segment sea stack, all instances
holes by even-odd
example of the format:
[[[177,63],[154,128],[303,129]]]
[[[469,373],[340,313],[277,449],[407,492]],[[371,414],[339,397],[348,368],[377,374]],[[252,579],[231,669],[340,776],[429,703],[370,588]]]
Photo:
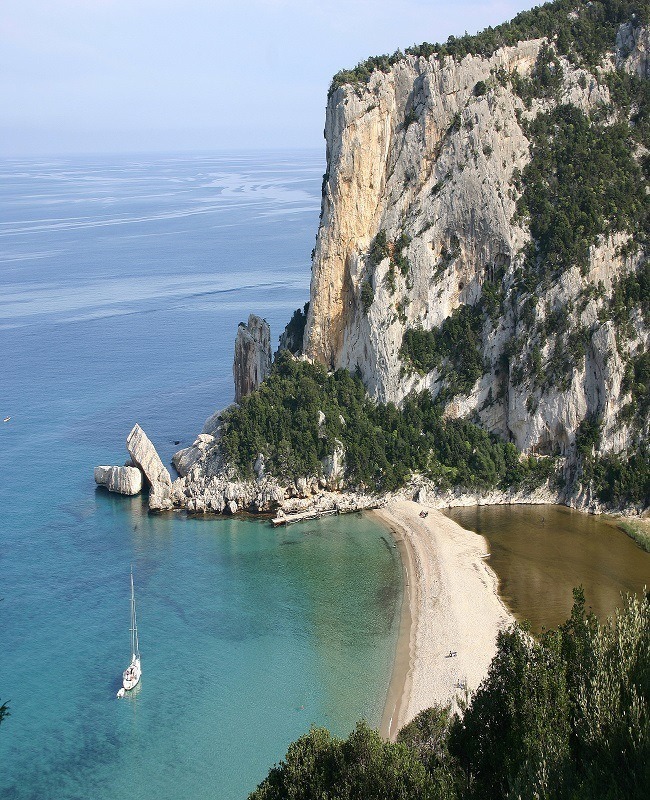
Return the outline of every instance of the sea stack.
[[[233,371],[235,387],[235,402],[240,403],[242,399],[255,390],[269,374],[271,366],[271,356],[270,327],[265,320],[251,313],[248,320],[248,324],[239,323],[235,344]]]
[[[171,493],[172,484],[170,475],[160,458],[154,446],[140,426],[136,424],[128,435],[126,442],[128,451],[134,464],[141,469],[146,481],[150,485],[149,506],[150,510],[163,510],[172,508]]]

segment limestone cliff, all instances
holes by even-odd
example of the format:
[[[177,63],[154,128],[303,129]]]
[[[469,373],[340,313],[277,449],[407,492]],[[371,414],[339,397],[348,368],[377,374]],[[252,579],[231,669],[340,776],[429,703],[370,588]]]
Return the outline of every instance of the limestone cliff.
[[[248,324],[240,323],[236,336],[233,369],[235,388],[235,402],[239,403],[242,398],[254,391],[270,372],[271,360],[270,327],[265,320],[251,313],[248,320]]]
[[[630,371],[647,350],[650,334],[643,299],[631,303],[625,325],[611,311],[624,280],[643,271],[646,257],[631,225],[603,225],[603,233],[583,242],[585,261],[546,270],[543,247],[532,235],[534,210],[521,211],[527,171],[534,149],[535,121],[571,107],[589,124],[633,124],[634,109],[619,109],[612,98],[608,76],[619,71],[647,77],[649,32],[631,22],[622,26],[595,67],[555,52],[553,37],[537,38],[497,49],[489,56],[402,55],[387,69],[373,71],[368,80],[335,87],[328,100],[325,128],[327,163],[305,334],[305,353],[329,366],[360,371],[368,391],[379,400],[400,402],[410,391],[427,389],[444,399],[448,416],[469,416],[484,427],[514,442],[521,451],[563,456],[569,473],[576,459],[576,434],[584,420],[598,419],[603,435],[594,447],[601,453],[626,451],[648,435],[648,418],[633,415]],[[477,310],[478,374],[460,390],[449,378],[454,353],[443,353],[432,369],[410,359],[403,345],[408,331],[437,332],[464,307]],[[637,141],[628,142],[636,162],[643,161],[647,149]],[[645,203],[647,184],[639,176],[635,190]]]

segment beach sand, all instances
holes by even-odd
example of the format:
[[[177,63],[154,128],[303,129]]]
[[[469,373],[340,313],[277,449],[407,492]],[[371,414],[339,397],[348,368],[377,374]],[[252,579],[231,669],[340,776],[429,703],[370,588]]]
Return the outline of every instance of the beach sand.
[[[425,519],[419,516],[424,507],[409,500],[393,500],[384,508],[374,512],[392,531],[401,553],[404,567],[405,593],[394,669],[380,732],[393,741],[398,731],[422,710],[436,704],[457,706],[457,700],[474,691],[485,676],[496,649],[497,632],[515,621],[497,594],[498,579],[481,556],[488,552],[487,542],[483,537],[464,529],[435,509],[424,508],[429,513]]]

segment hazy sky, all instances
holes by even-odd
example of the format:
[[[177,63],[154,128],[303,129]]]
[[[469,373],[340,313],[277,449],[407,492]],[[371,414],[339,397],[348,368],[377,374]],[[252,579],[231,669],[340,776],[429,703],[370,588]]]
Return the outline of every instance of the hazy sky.
[[[321,147],[327,89],[333,73],[368,57],[426,41],[435,42],[501,22],[536,3],[523,0],[451,0],[329,0],[323,3],[306,0],[0,0],[0,154],[177,150],[211,150],[241,148]]]

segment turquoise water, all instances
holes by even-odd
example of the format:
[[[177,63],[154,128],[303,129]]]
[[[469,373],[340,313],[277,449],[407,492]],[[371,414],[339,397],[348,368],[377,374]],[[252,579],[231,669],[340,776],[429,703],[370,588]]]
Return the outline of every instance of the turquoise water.
[[[199,431],[205,417],[232,400],[231,360],[236,324],[252,311],[268,318],[274,336],[308,294],[309,256],[318,220],[322,163],[318,153],[64,160],[35,163],[7,161],[0,164],[0,273],[0,419],[0,458],[3,522],[0,532],[0,701],[9,700],[11,715],[0,727],[0,796],[10,798],[245,798],[292,741],[316,723],[344,735],[361,716],[378,725],[391,668],[401,596],[399,559],[385,532],[366,516],[342,517],[276,531],[263,521],[150,516],[140,498],[115,497],[93,486],[92,466],[125,460],[124,438],[136,420],[144,426],[165,460]],[[129,564],[134,566],[143,670],[142,686],[127,700],[114,699],[129,653]]]

